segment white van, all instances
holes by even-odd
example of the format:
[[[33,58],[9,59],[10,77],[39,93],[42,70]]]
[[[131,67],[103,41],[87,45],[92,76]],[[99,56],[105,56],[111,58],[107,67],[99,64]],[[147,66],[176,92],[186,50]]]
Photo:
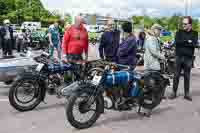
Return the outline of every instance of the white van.
[[[32,31],[35,30],[41,29],[41,22],[24,22],[23,24],[22,22],[21,29],[28,29]]]

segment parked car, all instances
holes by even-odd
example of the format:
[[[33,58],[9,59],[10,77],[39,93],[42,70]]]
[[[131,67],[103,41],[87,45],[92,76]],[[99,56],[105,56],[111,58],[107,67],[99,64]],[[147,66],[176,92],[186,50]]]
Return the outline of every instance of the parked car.
[[[41,29],[41,22],[24,22],[23,24],[22,22],[21,29],[28,29],[32,31],[36,30]]]
[[[0,62],[0,82],[4,82],[6,84],[11,84],[17,76],[18,75],[23,72],[24,72],[24,70],[30,67],[35,67],[37,66],[37,62],[33,60],[33,58],[38,56],[38,53],[33,53],[29,51],[25,54],[23,54],[21,53],[19,57],[15,58],[7,59],[1,59]],[[38,52],[41,53],[41,51]]]

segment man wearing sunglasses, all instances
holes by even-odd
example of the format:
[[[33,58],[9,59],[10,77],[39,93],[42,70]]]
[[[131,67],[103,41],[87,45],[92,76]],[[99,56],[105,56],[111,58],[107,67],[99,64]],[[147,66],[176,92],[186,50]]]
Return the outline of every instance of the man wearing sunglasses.
[[[198,32],[194,31],[192,28],[192,18],[188,16],[187,17],[183,17],[182,23],[183,25],[183,29],[178,31],[176,34],[175,40],[176,50],[176,70],[173,83],[173,92],[171,96],[170,97],[171,99],[175,99],[177,96],[177,90],[178,88],[180,75],[182,70],[184,70],[184,90],[185,94],[184,99],[189,100],[187,101],[192,101],[192,98],[189,93],[190,85],[190,75],[193,62],[193,59],[195,47],[197,47],[198,41]]]

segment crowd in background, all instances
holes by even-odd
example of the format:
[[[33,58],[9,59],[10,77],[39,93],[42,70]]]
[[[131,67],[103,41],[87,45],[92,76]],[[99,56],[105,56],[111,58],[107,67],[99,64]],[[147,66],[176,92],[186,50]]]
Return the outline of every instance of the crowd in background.
[[[133,31],[133,24],[130,22],[124,22],[122,25],[120,30],[115,28],[113,19],[112,19],[107,22],[107,27],[101,37],[99,47],[99,54],[101,59],[106,61],[115,62],[119,64],[128,65],[133,69],[137,66],[137,61],[136,54],[138,50],[144,49],[144,69],[147,71],[154,71],[161,72],[160,60],[165,60],[165,56],[161,51],[160,39],[160,35],[162,30],[163,29],[161,25],[157,24],[152,25],[151,29],[142,32],[136,37]],[[86,24],[84,20],[80,15],[75,18],[75,24],[65,26],[65,31],[64,36],[61,36],[59,26],[59,22],[55,22],[55,23],[49,26],[48,32],[49,52],[52,58],[53,57],[56,49],[58,59],[61,61],[62,56],[66,60],[88,60],[88,56],[89,40],[88,33],[85,26]],[[178,88],[180,73],[183,68],[184,72],[185,100],[193,100],[189,94],[190,80],[190,75],[192,66],[192,62],[194,54],[194,50],[198,42],[198,33],[192,29],[192,17],[183,17],[183,22],[182,20],[183,28],[178,30],[175,37],[176,53],[176,71],[174,76],[173,93],[171,96],[171,100],[177,97],[176,93]],[[8,19],[4,21],[4,26],[0,28],[0,39],[2,46],[3,57],[9,56],[13,55],[13,50],[12,45],[14,40],[13,37],[13,30]],[[28,40],[28,34],[24,28],[20,33],[17,38],[17,51],[19,52],[25,49],[25,45]]]

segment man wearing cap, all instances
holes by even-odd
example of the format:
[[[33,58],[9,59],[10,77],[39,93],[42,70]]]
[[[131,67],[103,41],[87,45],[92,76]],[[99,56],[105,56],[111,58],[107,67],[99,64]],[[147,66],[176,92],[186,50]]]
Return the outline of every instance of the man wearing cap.
[[[11,26],[10,25],[10,21],[8,20],[4,20],[4,25],[0,30],[0,35],[2,42],[3,57],[8,56],[6,55],[12,56],[12,52],[13,42],[14,41],[13,36],[13,30]]]
[[[145,46],[144,61],[144,67],[146,71],[160,71],[161,69],[160,64],[160,60],[164,60],[165,58],[165,57],[161,52],[160,44],[159,39],[162,28],[159,24],[154,24],[151,28],[151,29],[152,30],[148,31],[147,38],[145,42]]]
[[[173,92],[171,96],[170,97],[171,99],[175,99],[177,96],[177,92],[179,81],[180,75],[182,68],[184,71],[184,88],[185,94],[184,99],[189,100],[187,101],[192,101],[192,98],[189,93],[190,83],[190,75],[193,62],[194,52],[195,47],[197,47],[198,41],[198,32],[194,31],[192,28],[192,18],[188,16],[187,17],[183,17],[182,23],[183,25],[183,30],[179,30],[176,34],[175,40],[176,52],[176,70],[173,83]]]
[[[107,24],[107,28],[106,31],[102,34],[100,42],[99,50],[100,58],[104,60],[114,62],[116,60],[116,56],[119,45],[120,36],[120,32],[117,30],[113,30],[113,26],[114,24],[113,20],[109,20]]]

